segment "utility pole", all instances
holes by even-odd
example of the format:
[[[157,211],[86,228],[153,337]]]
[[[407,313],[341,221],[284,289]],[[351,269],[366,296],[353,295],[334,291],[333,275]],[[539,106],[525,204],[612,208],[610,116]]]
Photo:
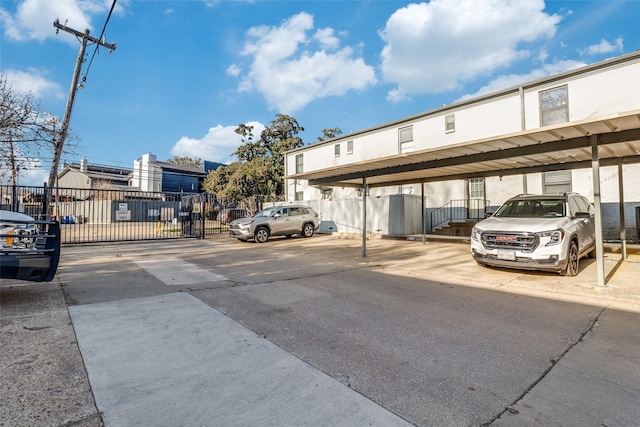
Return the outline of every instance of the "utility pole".
[[[81,40],[81,44],[74,71],[63,120],[60,132],[54,144],[54,158],[52,163],[47,186],[52,187],[56,183],[57,172],[64,142],[67,135],[76,94],[78,87],[78,83],[84,58],[86,47],[89,42],[109,48],[109,53],[117,48],[115,43],[109,44],[93,37],[89,36],[89,29],[85,29],[84,34],[59,23],[57,18],[53,24],[56,29],[56,35],[60,29],[74,35]]]

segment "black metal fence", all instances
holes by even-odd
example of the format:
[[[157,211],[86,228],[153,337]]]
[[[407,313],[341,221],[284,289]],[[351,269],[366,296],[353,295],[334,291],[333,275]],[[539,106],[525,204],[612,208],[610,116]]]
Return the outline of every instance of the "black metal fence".
[[[138,190],[48,187],[8,186],[0,186],[0,209],[25,213],[37,219],[56,219],[61,225],[61,243],[66,244],[76,244],[80,243],[191,238],[204,238],[208,235],[228,232],[228,223],[219,217],[219,213],[228,208],[241,208],[252,214],[262,208],[262,204],[271,200],[261,196],[248,199],[239,203],[231,203],[206,193],[199,194],[142,192]]]

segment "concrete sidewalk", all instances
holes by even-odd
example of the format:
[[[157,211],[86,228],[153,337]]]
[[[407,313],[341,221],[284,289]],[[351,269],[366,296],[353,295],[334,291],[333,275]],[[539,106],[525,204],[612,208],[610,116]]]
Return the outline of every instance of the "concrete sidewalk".
[[[245,328],[187,293],[173,293],[165,295],[69,307],[71,316],[97,405],[101,409],[105,426],[204,426],[208,425],[243,426],[404,426],[408,423],[349,388]]]

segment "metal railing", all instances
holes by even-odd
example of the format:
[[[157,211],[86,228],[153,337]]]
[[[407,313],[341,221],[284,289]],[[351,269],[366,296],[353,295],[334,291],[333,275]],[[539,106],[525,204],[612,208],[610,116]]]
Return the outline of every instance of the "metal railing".
[[[430,212],[431,220],[431,232],[440,227],[446,226],[455,221],[480,220],[485,217],[486,206],[489,206],[489,201],[480,199],[455,199],[450,201],[446,204]]]

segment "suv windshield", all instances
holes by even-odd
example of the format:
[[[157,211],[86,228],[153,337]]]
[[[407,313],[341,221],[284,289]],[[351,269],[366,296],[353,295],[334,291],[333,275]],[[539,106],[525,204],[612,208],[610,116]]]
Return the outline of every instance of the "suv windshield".
[[[253,216],[257,218],[266,217],[270,217],[276,210],[276,208],[269,208],[271,209],[266,209],[258,212]]]
[[[562,199],[521,199],[519,200],[511,200],[507,202],[496,211],[494,215],[496,217],[533,218],[550,217],[562,217],[566,215],[565,208],[565,201]]]

